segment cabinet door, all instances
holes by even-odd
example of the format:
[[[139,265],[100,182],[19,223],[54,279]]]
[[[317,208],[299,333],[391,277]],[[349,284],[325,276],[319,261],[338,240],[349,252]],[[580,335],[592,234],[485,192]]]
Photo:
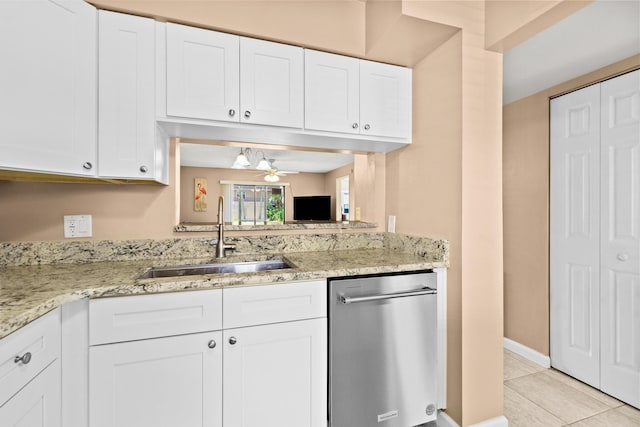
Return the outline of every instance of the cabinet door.
[[[305,49],[305,129],[359,134],[360,130],[359,115],[359,60],[354,58]]]
[[[360,118],[361,134],[391,137],[406,138],[411,137],[411,70],[407,68],[363,60],[360,63]]]
[[[640,408],[640,71],[635,71],[605,82],[601,83],[601,152],[602,156],[601,211],[601,346],[601,387],[603,391]]]
[[[168,23],[166,28],[167,42],[167,115],[203,119],[215,120],[238,121],[239,97],[239,40],[238,36],[175,24]]]
[[[220,332],[203,333],[90,347],[90,377],[89,410],[91,427],[148,427],[169,426],[192,427],[221,427],[222,387],[222,350],[219,345],[221,336]]]
[[[565,372],[595,387],[600,386],[600,330],[599,241],[600,237],[599,214],[600,180],[600,89],[596,84],[551,101],[550,154],[550,347],[552,366]]]
[[[61,427],[61,402],[60,391],[61,373],[59,360],[56,360],[31,381],[0,408],[0,425],[4,427]]]
[[[301,128],[303,123],[303,48],[248,38],[240,38],[240,71],[241,121],[246,123],[261,124],[277,126]]]
[[[326,414],[327,370],[327,318],[224,330],[224,358],[225,362],[224,389],[224,425],[238,427],[325,427],[327,422]]]
[[[96,27],[96,9],[81,0],[32,0],[28,1],[0,0],[0,55],[2,62],[0,69],[0,133],[0,168],[78,175],[95,175],[97,118]]]
[[[155,155],[154,73],[155,25],[152,19],[105,11],[99,11],[99,175],[104,177],[142,179],[154,177]]]

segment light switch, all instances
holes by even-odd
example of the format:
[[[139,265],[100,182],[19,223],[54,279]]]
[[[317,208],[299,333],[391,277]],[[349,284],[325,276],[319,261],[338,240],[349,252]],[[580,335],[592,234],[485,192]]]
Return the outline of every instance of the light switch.
[[[92,237],[92,215],[64,215],[64,238],[88,237]]]
[[[390,233],[395,233],[396,231],[396,216],[394,215],[389,215],[388,220],[388,224],[387,231]]]

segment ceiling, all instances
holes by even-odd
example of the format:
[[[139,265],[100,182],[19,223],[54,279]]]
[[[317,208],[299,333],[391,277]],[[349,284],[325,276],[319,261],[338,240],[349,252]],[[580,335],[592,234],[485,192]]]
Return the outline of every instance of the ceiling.
[[[618,61],[640,53],[640,0],[596,0],[558,23],[508,51],[504,55],[503,92],[503,103],[506,104]],[[274,165],[278,170],[316,173],[325,173],[353,162],[353,155],[347,154],[257,148],[269,159],[275,159]],[[211,145],[183,143],[181,147],[181,166],[229,168],[239,152],[239,146]]]
[[[248,158],[254,168],[263,155],[267,159],[274,159],[273,166],[280,171],[286,171],[316,173],[326,173],[353,162],[353,155],[316,151],[300,151],[287,149],[255,148],[249,148]],[[229,146],[186,143],[180,143],[180,162],[182,166],[220,168],[230,168],[240,151],[240,146]]]
[[[503,73],[503,104],[509,103],[631,56],[640,53],[640,0],[596,0],[568,17],[510,50],[504,54]]]

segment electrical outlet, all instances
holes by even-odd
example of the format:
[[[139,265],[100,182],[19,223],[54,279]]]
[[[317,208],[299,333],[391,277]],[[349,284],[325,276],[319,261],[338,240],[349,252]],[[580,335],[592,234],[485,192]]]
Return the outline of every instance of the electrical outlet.
[[[92,215],[64,215],[64,238],[88,237],[92,237]]]

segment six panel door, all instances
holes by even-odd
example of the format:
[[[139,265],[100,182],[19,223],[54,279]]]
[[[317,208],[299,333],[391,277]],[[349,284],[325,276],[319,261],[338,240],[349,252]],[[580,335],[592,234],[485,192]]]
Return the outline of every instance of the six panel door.
[[[550,320],[551,356],[552,366],[569,374],[595,387],[599,387],[600,341],[599,250],[600,144],[600,90],[597,84],[551,101],[550,225]]]
[[[640,70],[601,83],[602,120],[601,145],[602,166],[601,223],[601,347],[601,387],[603,391],[640,408]]]

